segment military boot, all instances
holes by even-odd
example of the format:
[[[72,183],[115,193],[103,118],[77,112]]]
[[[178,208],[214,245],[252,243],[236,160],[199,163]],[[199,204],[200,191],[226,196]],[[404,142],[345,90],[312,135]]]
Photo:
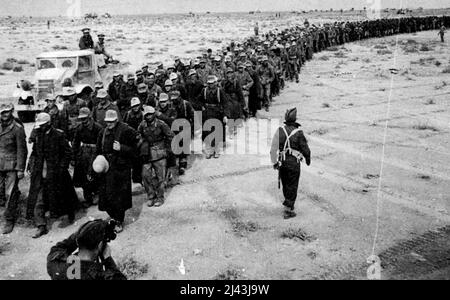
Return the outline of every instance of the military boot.
[[[33,235],[33,239],[37,239],[47,234],[48,232],[47,228],[45,227],[47,226],[39,226],[34,236]]]
[[[5,235],[9,234],[13,231],[14,227],[14,222],[8,221],[7,221],[3,228],[3,234]]]
[[[288,219],[295,218],[297,215],[294,211],[293,209],[289,208],[285,208],[284,215],[284,219]]]

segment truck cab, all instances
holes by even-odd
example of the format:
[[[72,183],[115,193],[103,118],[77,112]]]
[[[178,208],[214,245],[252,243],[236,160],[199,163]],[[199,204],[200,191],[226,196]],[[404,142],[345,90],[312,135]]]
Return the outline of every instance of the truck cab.
[[[94,51],[90,50],[79,50],[77,51],[60,51],[43,53],[37,56],[36,61],[36,70],[31,91],[18,90],[17,95],[19,99],[15,109],[20,116],[20,112],[36,113],[41,111],[46,107],[45,98],[54,98],[62,92],[63,82],[69,79],[76,90],[79,98],[87,99],[94,89],[94,85],[96,81],[103,81],[98,70],[97,63]],[[34,101],[24,101],[25,96],[29,97],[31,92]],[[58,106],[63,106],[59,100]]]

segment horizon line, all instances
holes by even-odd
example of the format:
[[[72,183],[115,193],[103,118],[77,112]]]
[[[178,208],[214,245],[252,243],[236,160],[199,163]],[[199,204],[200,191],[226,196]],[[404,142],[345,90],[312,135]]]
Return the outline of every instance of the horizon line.
[[[351,8],[331,8],[327,9],[320,9],[298,10],[293,9],[289,10],[270,10],[236,11],[203,11],[175,12],[166,12],[146,13],[112,14],[106,11],[102,13],[94,12],[86,12],[82,14],[79,18],[72,18],[62,15],[54,15],[50,16],[40,15],[26,15],[0,14],[0,18],[11,17],[24,17],[47,18],[51,18],[60,17],[70,19],[83,19],[86,14],[97,14],[99,17],[105,14],[109,14],[113,17],[116,16],[120,17],[125,16],[147,16],[170,15],[177,15],[204,14],[202,15],[211,14],[232,14],[243,13],[250,14],[250,12],[254,12],[255,14],[264,13],[298,13],[307,12],[305,13],[314,12],[339,12],[342,10],[345,12],[350,12]],[[414,11],[418,10],[422,8],[423,11],[432,10],[450,10],[450,7],[437,7],[431,8],[413,7],[405,7],[401,9],[408,9]],[[385,7],[380,10],[382,11],[387,9],[390,10],[399,10],[399,8]],[[352,11],[364,11],[363,8],[356,9],[356,8]],[[329,9],[333,9],[332,11]]]

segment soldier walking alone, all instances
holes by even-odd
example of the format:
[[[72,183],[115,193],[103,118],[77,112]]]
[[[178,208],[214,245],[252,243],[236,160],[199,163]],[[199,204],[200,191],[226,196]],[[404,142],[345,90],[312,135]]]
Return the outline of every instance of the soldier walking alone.
[[[271,154],[271,159],[275,169],[279,171],[279,180],[281,180],[285,200],[283,204],[285,206],[284,217],[286,219],[295,217],[294,206],[296,201],[300,176],[301,160],[305,159],[308,166],[310,165],[310,150],[306,139],[301,129],[301,125],[297,122],[297,109],[294,108],[287,111],[285,117],[285,125],[278,129],[272,141]]]

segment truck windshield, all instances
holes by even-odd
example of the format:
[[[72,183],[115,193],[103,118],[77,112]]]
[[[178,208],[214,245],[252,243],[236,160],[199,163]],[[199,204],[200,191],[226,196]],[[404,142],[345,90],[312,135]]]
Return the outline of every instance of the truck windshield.
[[[76,68],[76,58],[46,58],[44,59],[38,59],[38,68],[39,70],[43,69],[64,68],[69,69]]]
[[[56,68],[56,59],[38,59],[37,65],[39,70],[44,69],[49,69]]]

